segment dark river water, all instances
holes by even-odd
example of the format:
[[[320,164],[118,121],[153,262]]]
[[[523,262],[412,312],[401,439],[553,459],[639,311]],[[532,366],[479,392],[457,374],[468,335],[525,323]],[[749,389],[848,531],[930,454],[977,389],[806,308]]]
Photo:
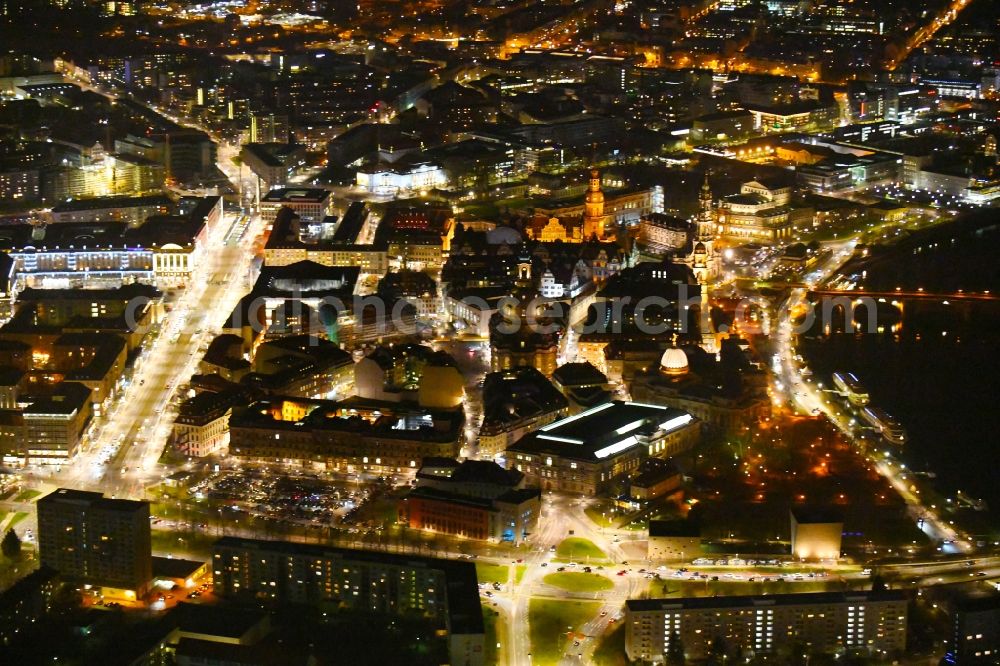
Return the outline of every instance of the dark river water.
[[[829,382],[831,372],[841,370],[853,371],[871,394],[871,403],[887,411],[905,425],[909,438],[900,455],[913,470],[934,471],[936,488],[952,497],[959,490],[988,504],[991,524],[1000,530],[1000,301],[943,297],[939,300],[902,299],[902,315],[894,322],[890,311],[879,318],[883,331],[867,334],[832,332],[824,335],[818,330],[800,339],[801,348],[817,377]],[[914,238],[891,252],[880,253],[851,267],[867,289],[917,291],[946,294],[1000,292],[1000,212],[979,214]]]

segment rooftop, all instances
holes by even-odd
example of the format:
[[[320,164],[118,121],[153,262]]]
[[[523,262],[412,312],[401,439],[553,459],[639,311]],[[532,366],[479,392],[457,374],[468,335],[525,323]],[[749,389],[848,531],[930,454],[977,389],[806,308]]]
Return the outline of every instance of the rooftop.
[[[614,456],[641,444],[639,436],[652,436],[659,431],[666,433],[675,432],[696,423],[693,416],[681,410],[663,406],[632,402],[612,401],[552,423],[526,436],[510,447],[509,451],[532,454],[546,454],[592,462]]]
[[[173,207],[173,201],[164,195],[151,195],[149,196],[120,196],[98,197],[72,200],[60,203],[54,206],[52,210],[53,213],[64,213],[77,211],[96,210],[107,208],[158,207],[169,209]]]
[[[581,362],[579,363],[568,363],[558,367],[553,373],[552,377],[555,382],[564,387],[578,386],[601,385],[607,384],[608,378],[589,362]]]
[[[159,577],[182,579],[186,579],[198,571],[201,567],[205,566],[206,562],[195,560],[190,560],[178,558],[153,556],[152,559],[152,570],[154,578]]]
[[[37,419],[48,418],[54,415],[72,415],[84,407],[91,398],[91,389],[82,383],[70,381],[63,381],[58,384],[54,392],[48,395],[33,399],[23,412],[26,419]]]
[[[791,513],[797,524],[820,524],[843,523],[843,512],[833,507],[809,506],[796,506],[791,508]]]
[[[132,500],[107,498],[98,492],[86,491],[64,488],[60,488],[40,498],[36,503],[41,506],[64,504],[72,504],[106,510],[130,512],[144,509],[148,511],[148,502]]]
[[[649,520],[648,531],[650,537],[700,537],[701,533],[701,528],[695,522],[688,520]]]
[[[333,194],[329,191],[321,188],[278,188],[270,191],[261,199],[262,203],[322,203],[330,198]]]
[[[174,616],[180,630],[184,632],[235,639],[240,638],[263,622],[268,620],[268,614],[260,610],[227,606],[226,607],[179,602],[175,610]],[[153,558],[159,560],[165,558]]]
[[[631,612],[670,610],[705,609],[765,606],[826,605],[840,603],[905,602],[908,596],[901,590],[887,590],[876,592],[829,592],[785,594],[758,596],[691,597],[671,599],[626,599],[626,608]]]

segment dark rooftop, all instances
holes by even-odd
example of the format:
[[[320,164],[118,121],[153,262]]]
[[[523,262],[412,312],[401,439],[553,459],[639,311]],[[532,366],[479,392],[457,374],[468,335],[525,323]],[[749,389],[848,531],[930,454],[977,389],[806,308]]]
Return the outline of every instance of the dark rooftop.
[[[692,521],[686,520],[649,520],[648,531],[649,537],[700,537],[702,528]]]
[[[64,504],[68,503],[88,506],[104,510],[131,512],[148,508],[149,502],[123,499],[115,499],[104,497],[101,493],[64,488],[60,488],[37,500],[36,504],[40,505],[57,504]]]
[[[607,384],[608,378],[589,362],[581,362],[579,363],[567,363],[557,368],[553,373],[552,378],[559,384],[564,387],[571,387]]]
[[[749,606],[787,606],[819,604],[849,603],[856,602],[863,603],[897,601],[903,601],[907,599],[906,593],[900,590],[885,590],[887,591],[849,592],[826,592],[770,595],[758,596],[689,597],[672,599],[632,599],[626,600],[627,609],[632,612],[684,609],[700,609],[729,608]]]
[[[270,203],[320,203],[332,196],[330,191],[320,188],[279,188],[270,190],[260,201]]]
[[[836,523],[842,523],[844,519],[843,512],[836,508],[832,507],[810,506],[795,506],[791,508],[791,513],[798,524],[813,524]]]
[[[152,556],[152,568],[153,578],[162,577],[180,579],[185,579],[194,574],[197,570],[206,565],[206,562],[176,558]]]

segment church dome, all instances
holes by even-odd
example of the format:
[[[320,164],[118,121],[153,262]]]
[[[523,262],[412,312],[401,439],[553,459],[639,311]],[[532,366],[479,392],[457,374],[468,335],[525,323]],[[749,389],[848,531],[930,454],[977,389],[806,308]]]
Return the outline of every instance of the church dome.
[[[675,346],[672,346],[663,353],[660,363],[660,372],[664,374],[673,376],[686,374],[688,371],[688,361],[686,353]]]

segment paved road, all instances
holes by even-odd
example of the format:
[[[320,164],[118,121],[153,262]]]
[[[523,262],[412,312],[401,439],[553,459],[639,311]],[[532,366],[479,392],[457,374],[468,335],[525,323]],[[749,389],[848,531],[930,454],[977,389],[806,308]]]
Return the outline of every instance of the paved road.
[[[775,373],[775,387],[793,406],[805,414],[823,415],[847,438],[854,442],[856,435],[852,417],[837,405],[823,390],[822,384],[802,374],[803,369],[794,359],[799,354],[795,346],[794,313],[808,306],[805,288],[792,289],[790,296],[779,305],[775,339],[777,363],[770,365]],[[904,469],[887,454],[871,458],[872,463],[880,474],[885,477],[904,500],[914,521],[923,517],[922,529],[931,538],[945,543],[944,552],[969,552],[972,547],[968,539],[960,535],[933,510],[925,506],[903,478]],[[843,247],[833,253],[811,274],[815,284],[821,284],[831,277],[850,255],[851,248]],[[852,292],[844,292],[844,296],[850,296]]]

